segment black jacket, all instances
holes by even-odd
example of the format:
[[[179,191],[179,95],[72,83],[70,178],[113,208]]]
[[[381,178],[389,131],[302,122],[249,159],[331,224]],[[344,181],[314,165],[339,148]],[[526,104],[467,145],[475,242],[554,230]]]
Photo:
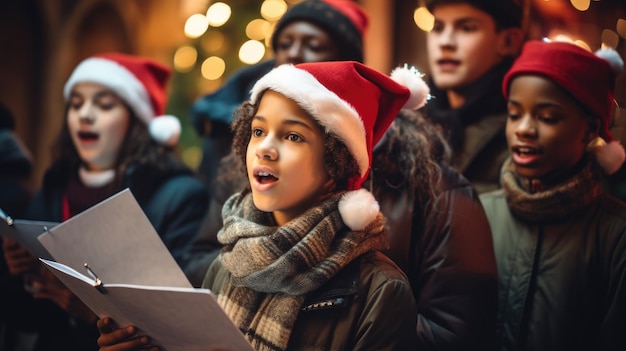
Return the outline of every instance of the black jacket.
[[[411,283],[418,309],[417,329],[419,345],[430,350],[492,350],[495,344],[495,331],[497,300],[497,274],[494,252],[489,224],[476,192],[465,178],[448,166],[442,164],[442,180],[436,190],[437,195],[421,204],[411,193],[389,190],[377,198],[388,222],[390,247],[385,253],[405,271]]]

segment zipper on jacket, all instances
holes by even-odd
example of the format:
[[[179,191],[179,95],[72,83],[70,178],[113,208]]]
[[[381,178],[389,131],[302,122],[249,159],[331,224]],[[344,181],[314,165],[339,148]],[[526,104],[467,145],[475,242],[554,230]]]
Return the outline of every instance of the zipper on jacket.
[[[336,298],[328,299],[315,302],[303,307],[301,311],[310,311],[314,310],[327,309],[336,307],[340,307],[346,304],[346,298],[342,297],[338,297]]]
[[[537,287],[538,274],[541,254],[543,239],[543,226],[538,226],[537,244],[535,248],[535,252],[531,274],[531,280],[530,280],[526,296],[519,330],[518,339],[519,350],[525,350],[528,338],[530,319],[533,307],[533,297],[536,291]]]

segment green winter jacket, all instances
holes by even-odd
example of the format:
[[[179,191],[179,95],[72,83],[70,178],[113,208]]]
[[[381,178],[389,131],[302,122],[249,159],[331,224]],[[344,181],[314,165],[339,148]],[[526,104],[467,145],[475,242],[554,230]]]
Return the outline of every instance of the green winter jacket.
[[[499,306],[497,331],[501,350],[551,350],[626,350],[626,204],[606,194],[601,195],[581,213],[572,215],[565,219],[551,222],[527,223],[514,216],[510,210],[502,190],[480,195],[491,227],[499,277]]]

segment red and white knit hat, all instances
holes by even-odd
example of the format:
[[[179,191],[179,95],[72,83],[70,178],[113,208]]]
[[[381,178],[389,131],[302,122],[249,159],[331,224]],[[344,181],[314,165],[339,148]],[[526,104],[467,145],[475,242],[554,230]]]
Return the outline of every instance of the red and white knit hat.
[[[622,145],[614,139],[609,129],[615,106],[614,99],[614,89],[616,77],[623,71],[624,65],[623,61],[617,52],[612,49],[603,49],[593,53],[577,45],[567,42],[528,41],[524,46],[521,54],[516,60],[504,78],[502,88],[504,96],[508,99],[510,85],[513,79],[519,75],[532,74],[543,76],[553,81],[567,91],[580,103],[597,118],[601,121],[599,135],[606,140],[607,144],[594,150],[595,157],[599,165],[610,175],[620,169],[626,158],[626,154]]]
[[[167,101],[166,85],[171,73],[169,67],[149,58],[119,53],[104,53],[95,55],[84,60],[76,67],[64,87],[64,97],[67,102],[73,88],[77,83],[88,82],[96,83],[105,86],[110,89],[129,106],[138,118],[148,125],[151,137],[160,144],[168,146],[176,146],[181,130],[180,121],[174,116],[164,114]]]
[[[395,69],[390,77],[360,63],[353,61],[328,62],[305,63],[296,65],[286,64],[276,67],[257,82],[251,90],[251,102],[256,104],[261,93],[268,89],[279,93],[293,100],[317,122],[326,132],[331,133],[344,143],[358,164],[359,173],[349,180],[347,189],[356,191],[348,192],[339,205],[345,223],[352,229],[361,229],[372,221],[379,209],[378,205],[371,194],[364,189],[358,190],[367,177],[372,163],[372,148],[382,137],[402,107],[414,109],[424,106],[430,90],[417,71],[404,67]]]

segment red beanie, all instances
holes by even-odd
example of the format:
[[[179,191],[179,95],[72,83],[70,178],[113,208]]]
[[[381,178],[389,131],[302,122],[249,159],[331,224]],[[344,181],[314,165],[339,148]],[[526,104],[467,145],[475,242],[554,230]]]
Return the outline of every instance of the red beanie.
[[[502,87],[504,96],[507,100],[511,81],[516,77],[523,74],[532,74],[541,75],[555,82],[575,97],[581,104],[602,121],[601,136],[609,142],[613,139],[608,129],[614,107],[614,89],[617,72],[614,71],[608,61],[574,44],[563,42],[528,41],[524,46],[522,52],[504,78]]]
[[[529,41],[524,46],[521,54],[516,60],[504,78],[502,88],[504,96],[508,99],[510,84],[515,77],[522,75],[540,75],[552,80],[568,92],[593,115],[601,120],[600,136],[608,142],[612,141],[613,137],[609,129],[609,125],[614,111],[614,88],[617,75],[623,71],[623,61],[614,49],[599,50],[595,54],[575,44],[564,42]],[[623,162],[623,157],[615,156],[615,160],[622,158],[621,163],[616,161],[606,169],[609,174]],[[623,147],[619,153],[623,153]]]

